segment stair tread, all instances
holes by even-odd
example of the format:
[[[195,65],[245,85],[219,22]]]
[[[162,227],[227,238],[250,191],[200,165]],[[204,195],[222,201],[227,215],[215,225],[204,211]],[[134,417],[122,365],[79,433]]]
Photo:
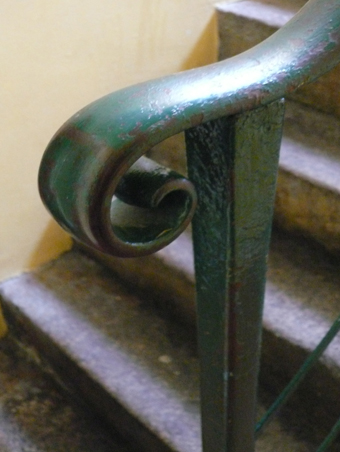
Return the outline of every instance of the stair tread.
[[[318,247],[311,248],[299,240],[280,234],[274,234],[269,258],[264,311],[264,327],[275,331],[276,335],[284,336],[286,340],[300,346],[309,351],[313,350],[336,319],[340,313],[340,286],[338,277],[339,271],[339,263],[334,261]],[[339,334],[324,353],[323,359],[340,381],[340,339]]]
[[[154,310],[152,302],[132,293],[133,283],[128,290],[108,272],[95,262],[73,250],[51,264],[32,274],[26,274],[0,284],[6,312],[11,311],[10,317],[22,318],[21,325],[32,323],[34,342],[59,368],[60,373],[73,375],[74,383],[109,420],[116,424],[118,418],[111,415],[116,409],[117,401],[132,418],[138,419],[142,432],[123,431],[129,426],[118,426],[127,436],[136,435],[150,450],[192,452],[200,449],[198,389],[198,364],[193,343],[185,328]],[[310,347],[314,345],[316,334],[329,324],[333,313],[324,301],[331,295],[330,305],[340,305],[338,285],[333,280],[333,266],[305,270],[304,260],[286,262],[286,256],[278,267],[270,270],[265,313],[265,327],[303,347]],[[273,451],[273,442],[278,443],[274,450],[297,452],[311,450],[306,438],[301,439],[291,426],[292,432],[278,419],[258,443],[258,451]],[[304,327],[295,331],[299,337],[291,337],[292,315],[296,312],[299,317],[292,319],[301,325],[301,317],[308,320],[306,327],[319,328],[311,340]],[[332,368],[338,369],[339,365],[334,348],[327,356]],[[300,302],[303,295],[316,304],[318,310]],[[287,272],[292,275],[289,281],[289,291],[284,283]],[[316,281],[320,292],[315,292],[311,286],[312,281]],[[286,242],[277,253],[288,251]],[[294,296],[294,285],[303,288]],[[334,285],[329,292],[325,287],[330,281]],[[317,296],[322,296],[323,303],[316,303]],[[145,439],[145,430],[153,437]],[[274,262],[281,261],[274,253]],[[60,355],[67,355],[66,364]],[[162,263],[166,265],[165,249]],[[268,297],[276,300],[272,306]],[[192,276],[186,275],[189,285]],[[139,270],[143,274],[144,263]],[[156,437],[157,441],[150,447]],[[309,299],[312,292],[313,300]]]
[[[271,250],[269,256],[264,315],[264,327],[309,351],[315,347],[320,339],[340,313],[340,284],[338,278],[339,264],[333,261],[324,250],[317,245],[301,243],[302,239],[275,232],[272,239]],[[153,280],[148,276],[154,272],[161,289],[154,289],[157,297],[163,290],[163,303],[175,303],[177,297],[177,310],[181,302],[182,311],[178,314],[188,322],[194,322],[194,271],[192,245],[189,233],[185,233],[170,245],[154,255],[136,259],[132,261],[111,257],[104,262],[130,284],[139,285],[139,290],[150,293],[154,291]],[[340,337],[335,339],[325,353],[324,359],[332,368],[336,375],[340,380]],[[179,262],[178,268],[175,260]]]
[[[309,353],[320,341],[340,312],[339,262],[335,261],[318,245],[276,231],[273,235],[269,259],[264,311],[263,374],[262,379],[267,386],[272,386],[277,395],[293,376]],[[141,292],[150,294],[154,290],[155,294],[170,310],[174,310],[189,323],[195,321],[193,308],[194,286],[194,275],[191,245],[189,234],[183,234],[178,240],[155,255],[135,260],[132,268],[129,260],[111,258],[105,262],[130,285],[135,284]],[[330,403],[329,415],[334,420],[340,413],[340,404],[334,402],[339,399],[340,365],[340,339],[338,334],[320,360],[320,366],[312,375],[308,384],[309,397],[316,400],[320,395],[320,402],[324,404]],[[157,276],[157,288],[150,277],[153,268]],[[181,269],[176,269],[175,260],[176,254],[181,262]],[[167,267],[167,255],[171,256]],[[176,297],[176,287],[180,288]]]
[[[15,341],[12,336],[0,340],[0,450],[4,452],[66,452],[91,452],[95,450],[99,452],[128,452],[121,442],[114,442],[113,435],[109,436],[106,430],[102,428],[94,417],[78,406],[65,395],[65,391],[61,391],[49,375],[43,372],[40,368]]]
[[[340,181],[339,177],[340,169],[340,123],[338,119],[331,115],[314,110],[309,107],[304,106],[295,102],[287,102],[284,129],[280,155],[280,168],[290,172],[301,178],[308,180],[313,184],[338,193],[340,192]]]
[[[107,398],[114,398],[134,417],[141,419],[150,431],[173,450],[192,451],[197,450],[199,433],[197,390],[197,361],[181,341],[175,324],[170,332],[165,321],[150,310],[145,303],[125,289],[96,263],[78,253],[70,252],[47,268],[34,274],[27,274],[7,282],[2,287],[3,297],[15,305],[25,317],[31,320],[44,337],[43,341],[52,341],[85,375],[82,384],[88,386],[92,380],[102,388]],[[102,399],[93,389],[89,395],[97,408],[102,409]]]

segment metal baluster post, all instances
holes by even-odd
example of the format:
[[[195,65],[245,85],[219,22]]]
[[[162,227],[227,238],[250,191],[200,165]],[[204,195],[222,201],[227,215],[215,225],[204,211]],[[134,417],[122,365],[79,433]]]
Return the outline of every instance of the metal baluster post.
[[[203,452],[254,452],[256,397],[261,337],[262,311],[267,257],[269,243],[284,110],[283,100],[264,107],[239,115],[212,121],[189,130],[186,134],[189,176],[196,188],[198,195],[198,205],[193,224],[197,295],[198,337],[201,366],[201,399]]]

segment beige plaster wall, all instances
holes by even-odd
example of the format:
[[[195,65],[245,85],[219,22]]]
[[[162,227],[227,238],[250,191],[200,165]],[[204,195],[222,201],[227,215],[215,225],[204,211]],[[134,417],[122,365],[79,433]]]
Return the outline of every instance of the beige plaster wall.
[[[216,57],[216,35],[213,0],[15,0],[1,0],[0,5],[0,157],[1,179],[0,206],[1,217],[0,240],[0,280],[36,266],[56,256],[71,245],[69,238],[50,218],[39,200],[36,181],[39,163],[46,144],[59,126],[77,110],[96,98],[116,89],[151,78],[212,62]]]

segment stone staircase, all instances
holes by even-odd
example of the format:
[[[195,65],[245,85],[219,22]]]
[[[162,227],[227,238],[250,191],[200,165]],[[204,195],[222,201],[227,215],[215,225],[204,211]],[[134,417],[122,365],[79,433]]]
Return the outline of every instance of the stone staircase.
[[[195,340],[194,275],[190,229],[167,248],[151,256],[135,259],[108,258],[77,247],[35,272],[4,281],[0,286],[1,302],[11,332],[0,344],[0,381],[6,392],[0,398],[0,450],[6,452],[88,451],[195,452],[200,451],[200,427],[198,377],[199,372]],[[316,83],[305,88],[288,100],[284,137],[282,144],[274,229],[270,254],[264,314],[263,346],[259,394],[259,418],[282,390],[340,313],[339,248],[339,184],[336,171],[340,163],[340,112],[339,67]],[[258,439],[256,452],[300,452],[315,451],[340,414],[340,338],[336,338],[294,396]],[[220,54],[223,59],[245,50],[265,38],[292,16],[299,3],[265,2],[218,3],[217,10],[220,33]],[[180,171],[185,170],[184,143],[181,134],[166,141],[151,151],[152,157]],[[340,442],[336,442],[329,451],[340,451]]]
[[[88,408],[81,407],[80,402],[75,402],[65,390],[61,390],[59,385],[55,380],[55,376],[44,366],[34,350],[30,347],[24,347],[12,333],[0,341],[0,452],[112,452],[128,452],[132,450],[128,448],[126,443],[113,429],[109,431]]]

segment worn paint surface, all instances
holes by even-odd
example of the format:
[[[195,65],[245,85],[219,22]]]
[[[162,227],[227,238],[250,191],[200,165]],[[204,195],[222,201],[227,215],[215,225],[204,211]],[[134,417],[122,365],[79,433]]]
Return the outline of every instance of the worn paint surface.
[[[72,245],[70,238],[50,217],[42,205],[36,186],[37,174],[43,151],[51,137],[63,122],[83,106],[108,93],[136,83],[214,62],[217,56],[217,37],[214,13],[214,0],[126,0],[122,1],[64,0],[25,0],[21,1],[3,0],[0,4],[0,49],[1,71],[0,133],[1,137],[0,165],[2,169],[2,189],[0,199],[0,207],[2,214],[0,241],[0,281],[32,269],[55,258]]]
[[[199,347],[201,356],[201,380],[202,422],[204,450],[213,451],[252,452],[254,447],[254,432],[257,380],[260,352],[262,313],[267,254],[269,245],[284,108],[281,101],[248,113],[213,121],[190,130],[186,133],[189,170],[189,174],[197,189],[199,204],[193,224],[197,297]]]
[[[105,253],[129,257],[151,253],[173,240],[191,220],[196,204],[197,189],[198,210],[193,223],[197,286],[198,326],[201,361],[201,385],[204,452],[254,452],[255,407],[264,284],[283,117],[283,103],[280,99],[304,83],[312,81],[340,61],[340,0],[311,0],[287,25],[255,48],[221,63],[137,85],[109,95],[91,104],[72,117],[57,133],[50,143],[42,161],[39,182],[42,198],[59,223],[77,239]],[[186,133],[190,181],[141,157],[150,147],[185,129]]]
[[[302,84],[311,81],[335,65],[340,59],[339,31],[340,13],[338,0],[325,1],[312,0],[287,25],[261,44],[242,54],[223,62],[137,85],[111,94],[89,105],[74,116],[63,126],[52,140],[42,160],[39,182],[42,198],[58,222],[77,238],[101,251],[126,256],[140,255],[152,252],[167,244],[180,233],[190,219],[195,201],[193,191],[173,186],[182,202],[182,208],[177,213],[181,219],[167,224],[146,235],[142,231],[140,240],[134,235],[118,235],[111,224],[111,202],[115,189],[128,168],[153,145],[178,132],[217,118],[260,107],[282,97]]]

